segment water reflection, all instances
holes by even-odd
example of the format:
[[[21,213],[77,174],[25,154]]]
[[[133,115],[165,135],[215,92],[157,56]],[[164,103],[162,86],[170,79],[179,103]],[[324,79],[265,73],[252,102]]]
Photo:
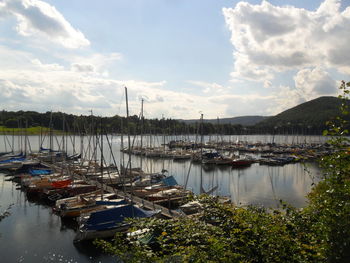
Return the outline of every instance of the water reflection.
[[[61,221],[60,217],[52,213],[51,208],[42,204],[29,202],[25,194],[16,188],[15,184],[6,180],[4,175],[0,174],[0,206],[1,211],[12,203],[14,204],[10,210],[11,215],[0,222],[0,248],[1,262],[100,262],[115,262],[112,257],[103,254],[91,244],[84,249],[77,249],[73,244],[73,240],[76,228],[71,224],[67,224]]]
[[[203,189],[207,191],[216,187],[218,188],[212,194],[230,196],[233,202],[244,205],[249,204],[259,204],[267,206],[276,206],[276,200],[282,199],[298,207],[305,205],[305,196],[310,189],[311,184],[314,182],[314,178],[309,176],[302,164],[292,164],[281,167],[272,167],[255,164],[249,167],[232,169],[231,166],[219,166],[191,164],[189,160],[181,161],[174,161],[170,159],[160,159],[142,158],[139,156],[131,156],[132,167],[140,167],[147,172],[158,172],[166,170],[177,179],[178,183],[183,185],[187,182],[187,187],[197,194],[201,191],[200,186],[202,182]],[[222,136],[223,140],[230,141],[240,140],[253,142],[255,141],[268,142],[273,139],[276,142],[318,142],[325,139],[319,136],[277,136],[273,137],[268,135],[259,136],[257,135],[245,136]],[[110,135],[108,141],[112,143],[112,148],[109,147],[107,140],[105,140],[103,148],[107,163],[113,163],[115,159],[119,167],[123,159],[127,161],[128,157],[120,153],[121,143],[121,136]],[[86,146],[93,143],[94,138],[75,136],[70,136],[66,140],[68,153],[74,153],[83,146],[86,153],[91,150],[85,148]],[[41,144],[46,146],[47,141],[40,142],[39,136],[29,136],[30,145],[32,150],[37,150]],[[15,146],[24,145],[20,136],[15,136],[9,140],[0,137],[0,150],[4,148],[4,143],[8,141],[13,141]],[[152,141],[150,136],[145,136],[144,143],[146,144],[151,142],[158,146],[163,142],[164,138],[160,136],[153,136]],[[317,178],[319,171],[315,165],[311,165],[312,174]],[[10,185],[12,199],[19,193],[15,187]],[[58,149],[62,138],[58,136],[54,142],[54,147]],[[181,137],[166,136],[165,143],[175,139],[181,139]],[[136,137],[134,141],[136,146],[140,141],[140,137]],[[196,136],[186,136],[186,139],[190,139],[194,140]],[[210,137],[206,136],[203,141],[209,141]],[[99,151],[97,151],[96,159],[99,159]],[[124,146],[128,142],[124,138]],[[4,184],[0,186],[3,188]]]

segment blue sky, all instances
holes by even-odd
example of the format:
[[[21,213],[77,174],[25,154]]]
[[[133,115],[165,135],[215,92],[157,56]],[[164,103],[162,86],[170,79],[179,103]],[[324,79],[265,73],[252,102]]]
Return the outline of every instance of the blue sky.
[[[82,0],[67,1],[57,0],[0,0],[0,91],[3,95],[0,100],[3,110],[14,110],[59,111],[86,115],[91,108],[97,116],[125,115],[124,96],[124,86],[128,86],[130,110],[132,114],[139,114],[141,98],[145,100],[145,113],[148,118],[162,117],[190,119],[199,117],[201,111],[206,118],[229,117],[247,115],[272,115],[318,96],[337,95],[340,80],[349,80],[350,70],[350,35],[350,0],[302,1],[298,0],[282,1],[172,0],[136,0],[132,1],[106,0],[102,1]]]

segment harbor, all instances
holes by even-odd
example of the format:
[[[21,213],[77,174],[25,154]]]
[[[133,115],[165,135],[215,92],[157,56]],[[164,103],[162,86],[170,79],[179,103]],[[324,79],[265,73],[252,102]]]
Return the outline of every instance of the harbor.
[[[300,1],[207,1],[118,1],[0,0],[0,69],[1,110],[0,118],[0,262],[150,262],[350,262],[350,71],[349,60],[350,2],[338,0]]]
[[[46,150],[46,155],[51,155],[52,160],[43,154],[47,142],[40,141],[39,136],[28,136],[26,161],[32,172],[43,173],[47,170],[51,171],[51,181],[57,181],[60,177],[60,184],[69,178],[69,182],[55,190],[52,185],[44,187],[36,194],[29,186],[24,186],[25,179],[20,180],[18,175],[25,176],[20,167],[5,169],[1,177],[1,210],[5,209],[12,204],[10,211],[11,215],[0,224],[0,241],[7,245],[1,246],[4,250],[10,244],[17,246],[30,237],[35,230],[46,233],[39,238],[47,237],[46,243],[52,237],[50,233],[55,233],[55,240],[62,240],[63,247],[68,247],[63,252],[61,244],[59,250],[47,245],[47,249],[35,242],[38,246],[26,247],[20,255],[14,254],[8,255],[10,261],[32,258],[39,258],[47,262],[58,260],[58,255],[68,262],[80,261],[93,262],[108,262],[113,259],[94,248],[91,242],[76,242],[81,220],[63,217],[62,212],[54,210],[61,207],[56,203],[70,196],[94,195],[93,210],[86,210],[81,216],[94,212],[103,210],[101,206],[97,209],[98,200],[104,201],[105,209],[121,206],[121,202],[140,208],[166,218],[187,216],[180,208],[186,201],[188,195],[205,193],[219,197],[238,206],[254,205],[277,208],[281,199],[297,207],[303,207],[305,203],[305,195],[309,192],[311,185],[317,183],[320,170],[314,160],[318,155],[325,154],[327,147],[324,143],[318,142],[316,137],[304,138],[302,143],[282,147],[282,144],[274,144],[273,149],[280,151],[274,155],[282,156],[291,155],[291,149],[298,152],[298,159],[282,164],[264,164],[259,162],[261,155],[272,155],[273,151],[266,151],[267,144],[273,147],[271,143],[261,141],[265,138],[261,136],[259,144],[251,142],[257,138],[244,137],[233,140],[228,136],[224,137],[227,145],[236,145],[239,140],[241,149],[228,150],[209,143],[209,136],[202,139],[208,146],[201,147],[202,153],[207,152],[225,154],[232,152],[232,155],[249,156],[255,162],[239,167],[232,164],[219,165],[198,162],[191,158],[179,160],[172,158],[133,153],[123,146],[128,144],[126,138],[116,135],[109,135],[109,139],[105,139],[102,145],[90,161],[90,166],[81,161],[81,155],[74,149],[79,149],[88,156],[89,151],[93,153],[93,148],[87,149],[89,138],[75,138],[75,141],[83,142],[82,145],[67,144],[67,138],[58,138],[52,145],[57,152]],[[184,145],[168,146],[174,143],[173,137],[166,138],[166,145],[162,144],[164,136],[153,136],[153,140],[159,141],[155,148],[191,152],[193,157],[199,150]],[[163,186],[162,190],[156,190],[162,183],[162,179],[171,177],[175,180],[175,185]],[[132,163],[122,168],[111,164],[112,159],[127,163],[129,157]],[[58,158],[59,146],[64,144],[61,141],[65,141],[66,158]],[[136,187],[136,182],[146,182],[149,176],[154,177],[155,182]],[[15,145],[25,145],[23,138],[14,136]],[[122,179],[115,177],[117,172],[128,176]],[[172,188],[171,194],[159,197],[159,193],[167,193]],[[187,142],[190,143],[196,136],[189,136]],[[40,175],[40,182],[49,175]],[[257,148],[266,150],[260,152],[251,149]],[[101,164],[101,155],[104,161],[102,167],[95,164]],[[280,153],[282,148],[289,152]],[[140,142],[140,138],[136,138],[135,142]],[[16,235],[28,235],[23,238]],[[11,141],[3,138],[2,142]],[[76,189],[67,191],[69,187]],[[306,149],[300,149],[301,145]],[[79,183],[81,188],[77,189]]]

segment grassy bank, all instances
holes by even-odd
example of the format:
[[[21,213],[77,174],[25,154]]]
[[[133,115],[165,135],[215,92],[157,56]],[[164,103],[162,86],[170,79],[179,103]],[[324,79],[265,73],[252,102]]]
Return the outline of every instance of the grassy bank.
[[[24,128],[9,128],[4,126],[0,126],[0,135],[13,135],[11,134],[18,135],[22,135],[26,134],[28,135],[32,135],[49,134],[50,130],[49,128],[45,127],[39,126]],[[53,130],[53,133],[56,134],[62,134],[62,131],[57,130]]]

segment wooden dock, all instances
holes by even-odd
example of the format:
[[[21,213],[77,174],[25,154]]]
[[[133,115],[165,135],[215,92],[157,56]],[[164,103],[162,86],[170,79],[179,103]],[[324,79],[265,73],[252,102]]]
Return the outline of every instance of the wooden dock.
[[[135,204],[141,207],[151,210],[160,210],[162,215],[167,217],[170,218],[181,217],[185,216],[185,214],[178,212],[180,211],[173,210],[157,204],[154,202],[149,201],[136,196],[129,193],[124,192],[107,185],[102,184],[94,180],[91,180],[86,178],[82,176],[75,175],[76,178],[79,179],[86,181],[88,184],[95,185],[99,188],[101,189],[101,188],[106,192],[115,194],[120,198],[126,199]]]
[[[112,193],[116,194],[119,198],[122,198],[127,200],[141,207],[151,210],[160,210],[162,215],[168,218],[173,218],[187,216],[183,213],[179,212],[180,211],[170,209],[160,205],[156,202],[152,202],[122,191],[101,183],[95,180],[92,180],[83,176],[74,174],[74,178],[76,179],[85,181],[87,184],[94,185],[108,193]],[[62,168],[56,165],[42,162],[45,165],[56,171],[62,170]]]

